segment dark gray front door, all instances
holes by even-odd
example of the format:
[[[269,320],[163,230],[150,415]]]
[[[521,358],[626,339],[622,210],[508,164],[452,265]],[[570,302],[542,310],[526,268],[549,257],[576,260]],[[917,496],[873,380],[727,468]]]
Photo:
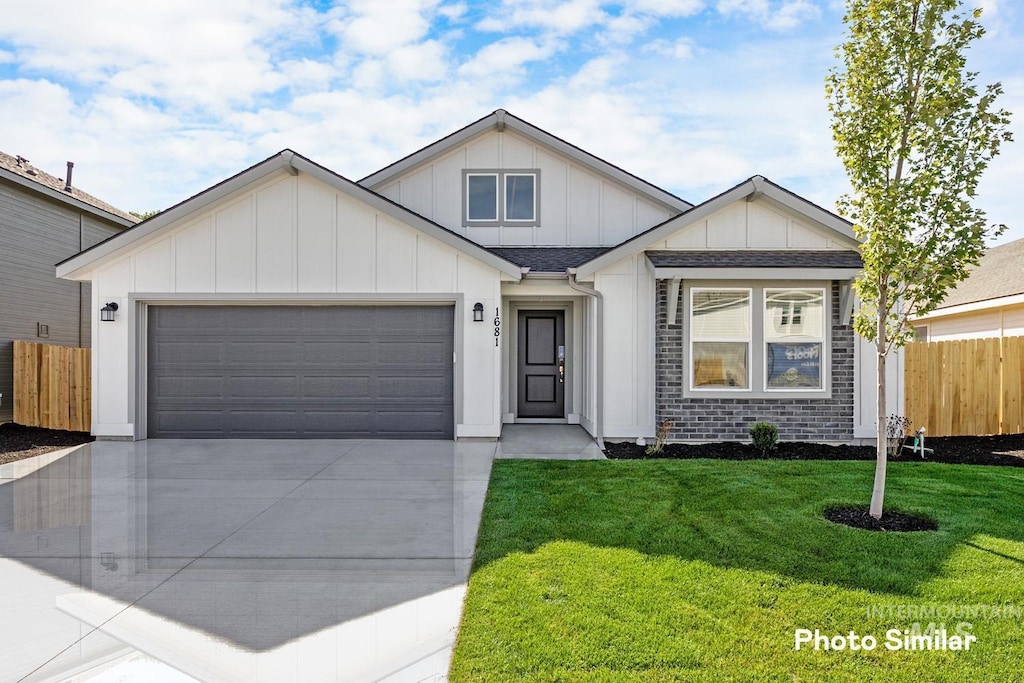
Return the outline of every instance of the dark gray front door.
[[[194,438],[453,438],[454,420],[453,381],[454,308],[441,306],[150,306],[148,322],[147,366],[148,436],[153,437]]]
[[[518,385],[517,416],[528,418],[565,418],[564,401],[565,316],[563,311],[521,310],[518,315]]]

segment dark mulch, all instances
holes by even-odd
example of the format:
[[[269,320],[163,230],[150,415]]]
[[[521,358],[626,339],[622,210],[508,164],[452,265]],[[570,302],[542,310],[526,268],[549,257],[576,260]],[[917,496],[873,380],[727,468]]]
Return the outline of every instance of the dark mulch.
[[[884,511],[880,520],[876,519],[869,514],[869,508],[861,506],[844,506],[824,509],[824,517],[830,521],[848,526],[871,531],[907,532],[928,531],[937,530],[937,525],[935,521],[924,517],[893,511]]]
[[[741,442],[723,442],[700,444],[666,444],[661,453],[648,455],[645,447],[629,442],[606,442],[605,455],[610,459],[684,459],[705,458],[735,460],[767,459],[792,460],[875,460],[875,446],[828,445],[805,442],[780,442],[776,450],[763,455],[750,444]],[[906,450],[891,460],[909,462],[937,462],[941,463],[1024,467],[1024,434],[1013,435],[940,437],[926,438],[926,446],[934,450],[923,457]]]
[[[76,432],[29,427],[9,422],[0,424],[0,464],[6,463],[68,447],[94,441],[96,438],[85,432]]]

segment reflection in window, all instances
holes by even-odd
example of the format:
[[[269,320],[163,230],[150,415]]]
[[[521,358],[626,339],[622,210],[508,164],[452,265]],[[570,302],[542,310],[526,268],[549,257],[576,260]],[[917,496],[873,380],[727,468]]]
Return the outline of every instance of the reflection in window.
[[[466,176],[467,190],[466,194],[467,200],[467,218],[471,221],[498,221],[498,178],[496,174],[470,174]]]
[[[531,174],[505,174],[505,220],[524,221],[535,221],[535,177]]]
[[[691,329],[692,388],[726,387],[740,389],[749,389],[749,351],[751,331],[750,289],[701,289],[693,288],[691,292]]]
[[[766,389],[823,389],[822,361],[824,338],[824,289],[765,289],[765,365]]]

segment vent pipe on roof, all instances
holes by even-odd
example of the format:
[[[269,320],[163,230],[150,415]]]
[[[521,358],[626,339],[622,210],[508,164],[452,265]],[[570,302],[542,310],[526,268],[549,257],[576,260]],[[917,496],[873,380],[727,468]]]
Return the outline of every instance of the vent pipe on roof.
[[[64,189],[65,192],[72,192],[72,175],[74,164],[72,161],[67,161],[67,166],[66,181]]]

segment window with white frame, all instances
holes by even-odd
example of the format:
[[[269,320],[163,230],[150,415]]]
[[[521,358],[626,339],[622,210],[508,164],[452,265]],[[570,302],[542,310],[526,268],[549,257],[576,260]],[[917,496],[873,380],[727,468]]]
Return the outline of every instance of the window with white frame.
[[[750,388],[751,306],[751,290],[734,288],[691,288],[690,331],[691,389],[740,389],[745,390]]]
[[[463,217],[465,226],[496,226],[504,224],[527,226],[539,225],[539,169],[520,170],[463,170],[464,181],[463,192],[464,196]]]
[[[498,207],[499,194],[498,189],[498,181],[499,177],[497,173],[466,173],[466,217],[469,222],[495,222],[499,220]]]
[[[823,289],[782,289],[764,288],[764,317],[765,391],[790,390],[821,390],[824,386],[822,363],[824,356],[825,310]]]

